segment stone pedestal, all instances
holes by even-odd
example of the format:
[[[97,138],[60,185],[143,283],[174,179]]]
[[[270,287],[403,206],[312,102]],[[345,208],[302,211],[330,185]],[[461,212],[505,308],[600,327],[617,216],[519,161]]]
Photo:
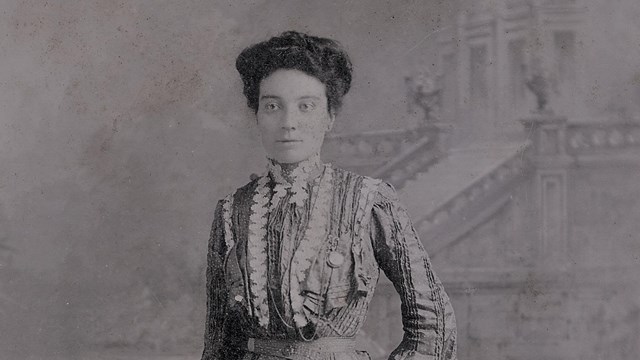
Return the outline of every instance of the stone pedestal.
[[[566,146],[566,137],[567,121],[566,117],[558,116],[549,111],[536,113],[529,117],[521,120],[528,138],[532,143],[533,150],[531,159],[535,169],[533,182],[535,199],[532,204],[537,211],[533,212],[537,216],[535,220],[537,224],[539,242],[537,247],[539,259],[537,263],[545,267],[564,268],[567,260],[567,233],[568,229],[567,208],[567,195],[568,167],[573,160],[567,155]]]

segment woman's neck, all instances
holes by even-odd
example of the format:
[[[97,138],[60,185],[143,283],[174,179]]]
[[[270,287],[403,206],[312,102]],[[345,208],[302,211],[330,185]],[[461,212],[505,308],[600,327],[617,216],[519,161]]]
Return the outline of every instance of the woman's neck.
[[[318,175],[323,165],[319,155],[317,154],[305,160],[295,163],[281,163],[272,159],[268,159],[268,169],[274,181],[281,183],[285,182],[291,184],[300,181],[307,181]]]

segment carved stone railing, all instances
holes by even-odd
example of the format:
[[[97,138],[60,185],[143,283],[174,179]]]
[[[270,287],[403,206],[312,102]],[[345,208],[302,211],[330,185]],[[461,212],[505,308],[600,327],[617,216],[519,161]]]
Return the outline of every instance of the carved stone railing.
[[[469,231],[485,221],[504,205],[509,198],[509,190],[515,187],[530,174],[531,167],[528,161],[528,153],[532,149],[529,142],[525,146],[494,167],[489,169],[481,176],[454,195],[433,207],[431,211],[416,221],[415,225],[422,237],[433,240],[430,252],[434,256],[460,238]]]
[[[357,133],[332,134],[327,136],[323,148],[323,157],[341,167],[389,181],[396,186],[401,186],[408,178],[425,169],[439,156],[439,148],[441,127],[432,124],[432,126],[398,130],[387,130]]]
[[[620,122],[615,123],[572,123],[567,125],[566,147],[569,154],[574,155],[583,155],[606,152],[623,150],[633,148],[640,149],[640,124],[636,123]]]
[[[402,188],[406,182],[418,174],[427,170],[432,165],[442,156],[442,152],[434,139],[427,135],[410,147],[401,152],[396,158],[375,170],[372,174],[373,177],[383,179],[387,181],[397,188]]]

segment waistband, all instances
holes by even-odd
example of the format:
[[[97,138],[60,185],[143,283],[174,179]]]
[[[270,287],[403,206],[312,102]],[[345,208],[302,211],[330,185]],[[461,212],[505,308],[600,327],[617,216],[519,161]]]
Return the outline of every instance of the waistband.
[[[281,357],[288,359],[294,359],[301,356],[306,357],[310,357],[315,354],[322,353],[331,353],[350,352],[355,351],[355,338],[328,337],[330,338],[322,338],[310,341],[283,340],[271,339],[261,339],[249,338],[246,345],[246,350],[257,354]]]

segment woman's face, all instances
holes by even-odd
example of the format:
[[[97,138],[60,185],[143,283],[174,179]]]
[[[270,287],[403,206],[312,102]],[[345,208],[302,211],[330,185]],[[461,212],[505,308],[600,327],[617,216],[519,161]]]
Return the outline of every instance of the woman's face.
[[[325,85],[316,78],[301,71],[280,69],[263,79],[260,85],[259,100],[257,115],[257,121],[261,136],[263,145],[269,157],[281,163],[294,163],[302,161],[320,152],[324,139],[325,133],[330,130],[335,116],[329,112]]]

